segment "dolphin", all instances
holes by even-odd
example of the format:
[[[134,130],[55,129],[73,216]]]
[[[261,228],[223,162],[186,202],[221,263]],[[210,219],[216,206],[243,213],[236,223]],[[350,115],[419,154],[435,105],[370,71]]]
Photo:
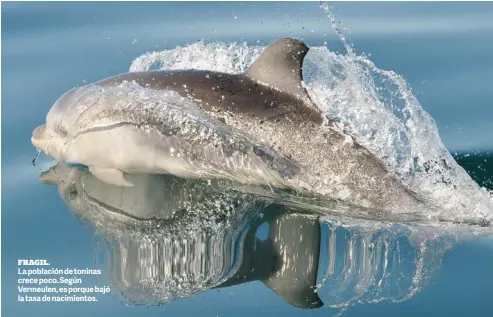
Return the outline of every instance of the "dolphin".
[[[260,281],[289,304],[301,308],[317,308],[324,305],[315,290],[318,271],[321,233],[320,224],[317,216],[278,204],[273,204],[242,193],[235,195],[229,191],[213,192],[207,183],[168,175],[134,174],[128,176],[135,185],[130,188],[108,184],[97,179],[85,168],[70,166],[61,162],[40,175],[41,183],[57,185],[61,197],[70,207],[73,213],[93,226],[114,249],[109,250],[112,271],[108,274],[117,288],[132,297],[132,301],[158,302],[191,296],[212,288],[222,288],[254,281]],[[208,208],[207,202],[220,207],[208,215],[214,224],[214,230],[196,219],[197,208]],[[268,234],[266,239],[260,239],[257,233],[262,224],[267,224]],[[258,217],[259,208],[263,203],[268,205],[263,209],[264,217]]]
[[[57,159],[87,165],[94,176],[108,183],[123,186],[133,186],[124,174],[133,173],[166,173],[185,178],[224,178],[244,183],[269,185],[274,187],[304,190],[367,208],[396,212],[404,212],[423,207],[422,199],[404,185],[371,153],[338,126],[333,124],[312,101],[302,83],[302,69],[304,59],[309,50],[305,43],[294,39],[281,39],[268,46],[244,74],[232,74],[201,70],[186,70],[131,72],[108,78],[90,85],[70,90],[57,100],[47,115],[46,124],[35,129],[31,141],[36,148]],[[127,101],[113,89],[129,83],[154,91],[166,92],[167,107],[157,107],[158,102],[151,98]]]

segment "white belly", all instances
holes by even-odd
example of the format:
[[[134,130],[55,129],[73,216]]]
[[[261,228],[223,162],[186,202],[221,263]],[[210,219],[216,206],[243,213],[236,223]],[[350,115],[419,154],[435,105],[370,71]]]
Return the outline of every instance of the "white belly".
[[[226,155],[224,149],[205,142],[196,141],[192,142],[183,139],[177,136],[167,136],[154,132],[141,129],[133,125],[129,124],[102,130],[96,130],[80,134],[66,146],[63,152],[64,160],[89,166],[94,171],[109,171],[116,170],[128,173],[164,173],[186,178],[224,178],[245,183],[257,183],[282,185],[284,181],[278,173],[269,169],[259,157],[252,153],[236,152]]]

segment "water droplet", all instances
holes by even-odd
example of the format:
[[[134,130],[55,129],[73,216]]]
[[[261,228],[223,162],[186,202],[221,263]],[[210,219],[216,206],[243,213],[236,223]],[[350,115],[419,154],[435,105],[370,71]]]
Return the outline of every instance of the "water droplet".
[[[35,157],[33,158],[32,163],[33,166],[36,166],[36,162],[38,159],[40,155],[41,151],[39,150],[37,150],[37,153]]]

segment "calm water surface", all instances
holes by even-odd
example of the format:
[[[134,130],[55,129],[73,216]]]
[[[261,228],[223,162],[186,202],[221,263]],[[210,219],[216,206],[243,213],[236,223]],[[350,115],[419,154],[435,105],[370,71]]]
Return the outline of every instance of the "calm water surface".
[[[349,302],[353,306],[343,313],[349,316],[416,316],[420,315],[489,316],[493,313],[491,290],[493,283],[493,241],[491,237],[455,242],[433,243],[424,255],[426,264],[422,280],[432,277],[422,291],[399,303],[387,300],[377,303],[367,303],[383,297],[401,299],[408,293],[420,262],[411,235],[395,227],[366,233],[340,227],[329,219],[322,221],[282,206],[267,206],[240,195],[234,204],[238,217],[227,213],[214,220],[215,232],[199,227],[190,228],[186,218],[165,223],[159,228],[138,228],[128,223],[121,224],[114,214],[99,215],[96,202],[111,204],[112,190],[83,178],[84,169],[61,167],[54,184],[65,178],[73,181],[74,187],[50,186],[39,182],[40,171],[30,164],[36,152],[29,141],[33,128],[41,124],[54,101],[68,89],[128,70],[130,63],[143,52],[172,48],[199,40],[244,41],[265,45],[278,38],[290,36],[302,37],[309,45],[322,45],[326,40],[331,50],[343,52],[342,44],[337,40],[327,19],[315,3],[12,3],[2,3],[2,311],[5,316],[83,316],[94,315],[145,316],[302,315],[328,316],[342,311],[328,305]],[[337,17],[349,28],[352,41],[358,51],[368,53],[379,68],[393,70],[407,78],[424,108],[435,120],[445,144],[452,153],[458,153],[459,161],[480,184],[492,188],[493,112],[491,101],[493,97],[493,3],[334,3]],[[110,267],[101,278],[85,278],[83,285],[110,284],[127,289],[122,296],[98,296],[99,303],[18,303],[17,298],[17,262],[18,258],[45,258],[56,267],[92,268],[101,261]],[[206,243],[216,253],[186,258],[181,265],[171,263],[182,255],[179,247],[171,247],[181,234],[192,230],[196,234],[189,238],[189,252],[195,244]],[[155,208],[163,197],[153,197],[145,186],[142,192],[129,193],[138,203],[128,205],[129,210]],[[193,289],[199,294],[156,307],[124,305],[130,301],[151,304],[161,298],[191,295]],[[372,280],[382,276],[382,267],[388,268],[388,287],[372,288]],[[149,179],[144,177],[141,183],[167,187],[178,179]],[[178,279],[180,270],[189,272],[188,284]],[[154,279],[154,284],[144,288],[139,282],[146,278]],[[165,275],[166,265],[174,265],[176,275]],[[162,227],[173,228],[167,237],[160,238]],[[359,287],[368,289],[363,297],[353,291]],[[81,186],[95,189],[81,197]],[[310,286],[313,281],[324,286],[316,292]],[[132,236],[122,234],[126,228],[139,232]],[[170,252],[151,256],[152,250],[166,250]],[[291,264],[290,268],[282,267],[281,256]],[[154,268],[162,268],[157,275],[146,275]],[[204,190],[199,183],[188,187]],[[385,255],[391,264],[383,267]],[[179,206],[179,194],[173,196]],[[292,237],[304,236],[304,242]]]

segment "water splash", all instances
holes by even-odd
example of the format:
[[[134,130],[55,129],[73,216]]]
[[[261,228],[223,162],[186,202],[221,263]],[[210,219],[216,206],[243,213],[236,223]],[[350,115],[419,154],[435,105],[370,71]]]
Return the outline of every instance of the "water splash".
[[[40,155],[41,151],[42,150],[37,150],[37,153],[35,157],[33,158],[32,163],[33,166],[37,167],[37,161]]]
[[[366,57],[357,55],[348,43],[349,55],[339,55],[324,47],[312,47],[305,60],[303,71],[305,85],[311,97],[318,106],[325,111],[329,119],[342,125],[345,131],[366,147],[375,155],[408,186],[426,198],[429,204],[438,207],[427,215],[431,218],[449,221],[489,224],[493,219],[493,206],[491,197],[485,189],[480,188],[456,162],[444,146],[439,136],[437,128],[433,120],[422,108],[403,78],[393,72],[379,69]],[[242,73],[262,51],[263,47],[258,46],[250,47],[245,44],[216,42],[210,43],[197,42],[186,47],[157,52],[147,53],[135,59],[130,68],[131,71],[144,71],[154,68],[165,70],[190,68],[211,70],[232,73]]]
[[[38,171],[43,172],[47,171],[48,169],[56,164],[56,161],[52,158],[46,155],[40,150],[36,150],[36,155],[32,160],[32,164]]]
[[[343,31],[327,3],[322,2],[320,6],[328,16],[337,34],[348,52],[346,56],[332,56],[331,61],[324,59],[328,53],[319,53],[318,65],[325,64],[322,70],[314,71],[319,82],[333,82],[337,85],[328,89],[322,85],[311,85],[317,88],[315,93],[319,105],[323,105],[329,117],[342,122],[356,139],[391,167],[404,183],[423,194],[429,201],[448,211],[439,217],[448,220],[455,217],[460,221],[475,221],[490,223],[493,219],[493,196],[484,188],[480,188],[454,159],[445,147],[439,135],[435,122],[423,109],[404,78],[392,71],[379,69],[368,57],[357,55],[352,44],[346,38]],[[347,76],[337,77],[341,73]]]
[[[354,46],[348,37],[347,39],[345,33],[348,29],[344,27],[340,21],[337,21],[335,16],[333,12],[333,8],[326,2],[320,2],[319,5],[321,9],[325,12],[331,23],[332,27],[343,44],[349,56],[354,57],[356,56],[356,51],[355,53]]]

